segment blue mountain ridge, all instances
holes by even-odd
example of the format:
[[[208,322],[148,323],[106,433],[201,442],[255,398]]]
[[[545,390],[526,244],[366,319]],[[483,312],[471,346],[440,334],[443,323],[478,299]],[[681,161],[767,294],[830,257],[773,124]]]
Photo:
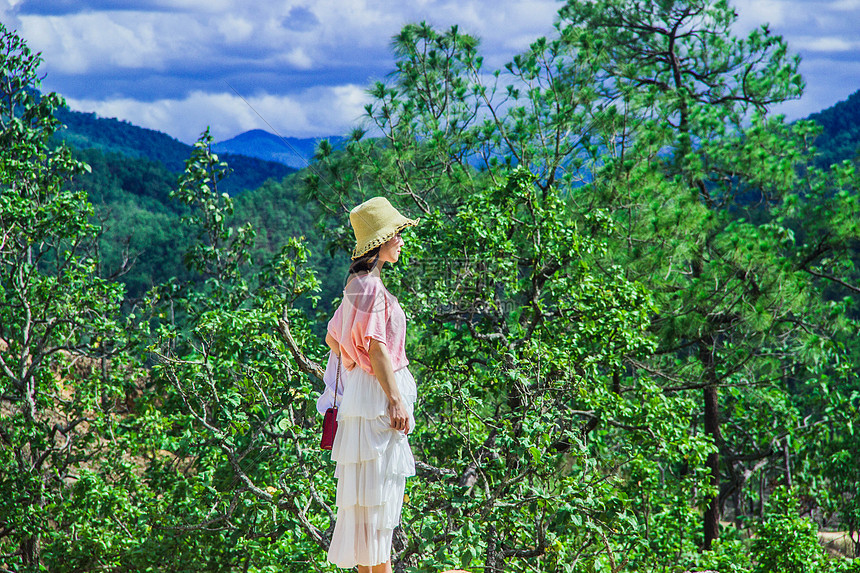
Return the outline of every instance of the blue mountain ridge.
[[[845,100],[819,112],[811,114],[807,119],[815,120],[822,128],[822,133],[815,139],[815,145],[818,151],[817,165],[822,168],[846,160],[860,161],[860,89],[852,94]]]
[[[67,109],[58,109],[54,114],[66,126],[57,133],[57,137],[76,149],[95,149],[105,153],[137,159],[143,159],[160,163],[169,171],[177,174],[182,172],[193,148],[160,131],[136,126],[128,122],[112,118],[102,118],[93,113],[80,112]],[[257,188],[270,178],[277,181],[298,170],[281,162],[269,160],[240,152],[219,152],[219,158],[229,165],[231,172],[221,187],[232,194]],[[307,147],[315,145],[314,140],[308,140]]]
[[[347,140],[343,137],[335,136],[320,138],[305,138],[281,137],[261,129],[255,129],[240,134],[223,142],[219,142],[213,147],[217,153],[230,153],[243,155],[280,163],[298,169],[306,168],[311,162],[320,140],[327,139],[335,149],[341,148]]]
[[[83,149],[94,148],[131,157],[141,157],[160,162],[170,171],[181,172],[191,152],[191,147],[162,132],[137,126],[114,118],[100,118],[96,114],[60,109],[56,116],[67,126],[58,135],[72,146]],[[215,144],[214,149],[219,155],[243,181],[241,189],[235,189],[230,192],[253,188],[252,184],[261,184],[268,178],[279,179],[290,173],[308,166],[320,141],[327,138],[335,149],[342,148],[348,139],[340,136],[304,138],[282,137],[261,129],[254,129]],[[815,142],[818,151],[818,162],[824,166],[846,159],[855,159],[860,149],[860,90],[845,100],[807,117],[819,122],[824,129]]]

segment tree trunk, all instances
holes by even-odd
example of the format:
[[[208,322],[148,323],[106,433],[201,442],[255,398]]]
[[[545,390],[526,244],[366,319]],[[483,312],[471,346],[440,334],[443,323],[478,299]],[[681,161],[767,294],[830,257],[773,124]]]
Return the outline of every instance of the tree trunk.
[[[720,477],[719,468],[720,464],[719,451],[720,436],[718,402],[718,393],[715,386],[709,386],[704,389],[705,431],[713,440],[716,446],[715,450],[708,455],[706,465],[710,472],[710,485],[717,489],[717,493],[708,500],[704,518],[704,538],[703,547],[704,551],[711,551],[713,542],[719,537],[719,492]]]
[[[32,534],[23,532],[20,541],[20,549],[23,563],[30,569],[38,571],[41,560],[41,527],[35,527]],[[24,496],[27,501],[23,502],[28,506],[32,515],[42,516],[46,501],[45,489],[48,478],[43,471],[38,480],[30,481],[25,487]],[[28,445],[30,450],[27,462],[32,467],[31,472],[40,472],[39,460],[41,453],[31,440]]]
[[[501,552],[501,548],[498,547],[496,530],[493,525],[489,525],[487,529],[486,542],[487,540],[486,559],[484,573],[502,573],[504,570],[504,558]]]

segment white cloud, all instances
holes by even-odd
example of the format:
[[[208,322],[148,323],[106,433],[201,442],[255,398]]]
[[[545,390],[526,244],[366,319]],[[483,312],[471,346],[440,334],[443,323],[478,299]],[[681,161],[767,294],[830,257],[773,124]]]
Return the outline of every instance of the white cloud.
[[[413,3],[396,0],[291,0],[269,3],[229,1],[164,0],[161,4],[174,9],[158,11],[88,11],[59,15],[22,14],[22,34],[35,49],[41,51],[52,69],[64,74],[86,74],[94,71],[147,69],[165,71],[194,60],[206,65],[219,58],[235,59],[238,52],[254,59],[253,65],[285,65],[296,71],[355,65],[356,57],[369,50],[385,52],[393,34],[397,34],[405,23],[425,20],[442,29],[458,23],[462,32],[481,37],[487,60],[500,65],[538,36],[550,33],[559,3],[555,0],[531,0],[495,3],[490,0],[425,0]]]
[[[736,29],[742,33],[746,33],[766,23],[777,29],[785,23],[787,15],[790,11],[790,1],[784,0],[734,0],[732,4],[738,14],[738,19],[736,23]]]
[[[92,12],[63,16],[22,16],[21,21],[21,33],[31,45],[40,51],[53,68],[66,73],[84,73],[105,67],[161,69],[168,61],[195,53],[190,49],[201,29],[194,17],[186,14],[169,14],[122,12]]]
[[[849,62],[830,59],[826,57],[805,59],[802,65],[804,78],[807,83],[804,95],[801,99],[788,102],[774,108],[775,112],[784,114],[790,119],[802,118],[814,113],[818,112],[846,99],[860,87],[857,80],[860,76],[860,62]]]
[[[218,58],[235,56],[236,52],[248,54],[255,59],[254,64],[269,62],[280,66],[287,65],[296,70],[307,70],[351,60],[360,49],[387,46],[390,36],[398,31],[405,19],[399,6],[389,1],[369,4],[363,0],[321,0],[305,5],[295,1],[269,3],[220,1],[201,3],[184,0],[180,2],[163,2],[180,10],[162,11],[88,11],[59,15],[24,14],[20,17],[22,34],[33,48],[41,52],[52,69],[65,74],[83,74],[108,68],[161,70],[170,68],[172,63],[195,61],[207,64]],[[296,13],[303,17],[296,27]]]
[[[853,50],[858,47],[858,42],[849,41],[839,37],[804,37],[796,38],[793,42],[793,46],[797,49],[815,52],[845,52]]]
[[[227,12],[234,8],[235,0],[160,0],[157,3],[165,8],[176,10],[183,10],[197,12],[201,12],[222,13]]]
[[[557,13],[560,7],[560,2],[539,0],[532,0],[523,2],[514,2],[503,5],[504,8],[494,7],[492,3],[486,3],[477,10],[478,25],[477,34],[482,37],[485,45],[505,55],[505,61],[499,64],[503,64],[511,60],[513,55],[523,51],[540,36],[552,35],[554,31],[553,25],[557,17]],[[456,10],[450,17],[456,18]]]
[[[284,54],[282,59],[296,69],[305,70],[313,69],[313,60],[306,52],[304,48],[300,47],[297,47]]]
[[[860,24],[860,0],[838,0],[834,2],[826,0],[734,0],[732,3],[739,15],[736,29],[743,34],[758,26],[767,23],[773,32],[783,35],[789,42],[791,47],[798,48],[797,42],[805,41],[810,38],[834,37],[841,34],[855,37],[857,28]]]
[[[16,27],[14,22],[11,21],[14,17],[16,6],[18,4],[24,0],[0,0],[0,17],[3,23],[7,28],[12,29]]]
[[[226,44],[231,45],[236,45],[241,44],[249,40],[252,36],[255,29],[254,23],[250,20],[246,18],[229,15],[223,17],[218,19],[217,28]]]
[[[830,8],[837,11],[856,11],[860,10],[860,0],[836,0],[830,4]]]
[[[208,125],[216,140],[225,140],[239,133],[253,129],[263,129],[284,136],[307,137],[344,134],[359,120],[368,99],[360,85],[343,85],[329,88],[312,88],[300,93],[288,95],[259,94],[242,97],[237,94],[193,92],[183,99],[161,99],[149,102],[123,97],[101,101],[81,99],[67,99],[71,109],[96,113],[102,117],[115,117],[125,119],[136,125],[164,131],[176,138],[187,143],[193,142]]]
[[[404,3],[400,10],[402,23],[425,20],[443,30],[457,24],[460,32],[478,36],[481,40],[483,49],[492,52],[502,52],[506,62],[515,54],[526,49],[530,43],[540,36],[552,33],[557,13],[562,4],[556,0],[527,0],[500,2],[489,0],[444,0],[428,1],[417,4]],[[486,54],[493,59],[494,53]],[[399,25],[392,33],[399,31]]]

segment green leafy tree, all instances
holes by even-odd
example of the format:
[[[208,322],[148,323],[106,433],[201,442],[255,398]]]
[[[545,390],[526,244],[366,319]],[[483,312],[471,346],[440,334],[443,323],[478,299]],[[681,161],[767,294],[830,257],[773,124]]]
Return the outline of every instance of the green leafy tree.
[[[136,483],[119,419],[127,412],[126,397],[131,385],[125,326],[118,313],[123,294],[122,288],[100,277],[96,246],[98,231],[91,221],[92,209],[83,193],[69,189],[68,181],[88,168],[73,158],[68,148],[49,143],[58,126],[53,114],[64,102],[57,94],[38,94],[40,59],[17,34],[0,25],[0,284],[0,560],[9,570],[89,570],[116,565],[116,556],[132,542],[122,527],[135,528],[136,512],[126,496]]]
[[[404,517],[402,562],[428,570],[453,566],[468,568],[482,565],[486,571],[526,569],[528,563],[555,570],[620,570],[645,541],[622,484],[627,480],[651,477],[650,460],[659,457],[681,463],[685,456],[703,456],[708,446],[689,437],[684,428],[672,423],[672,411],[690,406],[664,394],[648,379],[637,380],[638,393],[616,393],[616,375],[624,356],[647,354],[653,342],[646,330],[653,303],[642,285],[625,280],[620,268],[604,275],[584,262],[607,245],[578,230],[570,204],[553,193],[543,194],[527,170],[515,170],[504,184],[477,191],[452,213],[431,212],[416,230],[417,239],[407,242],[408,262],[395,271],[396,291],[415,318],[410,324],[415,341],[410,354],[418,372],[421,403],[413,442],[422,466],[422,480],[410,485],[410,506]],[[591,227],[610,224],[604,213],[594,212]]]
[[[315,444],[317,422],[311,382],[322,376],[317,365],[302,354],[299,363],[291,358],[300,345],[319,360],[321,348],[314,350],[305,313],[293,308],[296,299],[319,287],[314,275],[306,268],[308,251],[298,239],[291,239],[260,268],[250,263],[255,249],[255,230],[249,225],[231,227],[232,199],[218,188],[228,169],[211,150],[212,139],[207,130],[198,140],[174,196],[190,209],[184,220],[194,240],[184,259],[193,275],[189,282],[172,281],[149,292],[148,310],[156,323],[151,350],[159,361],[152,371],[160,397],[165,430],[158,437],[159,458],[147,468],[147,478],[158,485],[160,497],[148,510],[159,545],[174,548],[170,565],[178,570],[308,570],[329,538],[332,512],[324,494],[333,484]]]
[[[601,202],[623,207],[618,214],[626,219],[620,239],[633,249],[616,249],[632,276],[648,277],[658,294],[659,314],[654,326],[661,340],[655,371],[673,391],[702,391],[704,430],[717,447],[707,459],[713,489],[704,518],[704,547],[709,548],[719,534],[721,458],[738,455],[721,426],[719,388],[747,382],[758,385],[775,363],[773,358],[784,349],[768,347],[774,334],[783,341],[802,331],[796,320],[807,304],[804,276],[794,283],[771,256],[790,235],[789,229],[767,222],[767,215],[757,208],[747,223],[733,211],[748,210],[745,198],[759,196],[756,207],[779,201],[785,188],[779,184],[790,178],[798,152],[787,142],[788,130],[756,113],[751,130],[743,129],[751,110],[764,110],[768,104],[800,93],[799,75],[780,38],[757,30],[745,39],[735,39],[729,29],[737,15],[725,2],[605,2],[590,4],[571,2],[561,11],[563,27],[580,57],[599,59],[604,97],[622,104],[614,124],[643,126],[609,151],[587,194],[602,193]],[[762,435],[743,456],[771,453],[761,446]],[[761,165],[763,157],[780,158],[770,166]]]
[[[623,125],[640,124],[639,134],[611,150],[589,191],[599,191],[602,200],[618,206],[619,221],[627,221],[614,258],[657,291],[659,313],[654,325],[661,342],[652,365],[671,391],[702,391],[704,430],[717,447],[707,459],[714,491],[704,515],[704,548],[710,548],[717,535],[721,508],[730,494],[742,499],[744,482],[753,468],[778,475],[791,486],[790,437],[801,440],[824,412],[804,399],[830,371],[821,362],[840,362],[844,353],[836,341],[846,322],[832,319],[845,313],[845,301],[830,302],[808,268],[834,254],[810,249],[856,210],[856,200],[847,199],[824,219],[794,220],[796,201],[809,201],[799,189],[822,187],[820,172],[802,170],[811,158],[808,142],[816,131],[809,122],[787,126],[781,117],[768,117],[767,106],[799,95],[803,83],[782,39],[764,27],[743,38],[733,37],[730,28],[738,15],[726,2],[710,1],[638,3],[609,1],[593,3],[570,2],[561,12],[563,32],[574,38],[578,53],[601,60],[601,86],[607,97],[623,103]],[[842,197],[856,184],[845,177],[837,186]]]
[[[819,543],[817,537],[818,527],[808,519],[798,517],[798,503],[785,488],[778,488],[768,504],[768,510],[764,521],[758,529],[757,536],[752,545],[755,564],[753,573],[812,573],[830,569],[823,547]]]
[[[616,491],[625,493],[637,523],[625,532],[644,541],[628,555],[644,566],[715,543],[725,504],[732,499],[737,520],[753,517],[765,500],[769,481],[812,487],[823,475],[805,457],[828,440],[820,430],[833,419],[827,412],[845,407],[847,396],[829,392],[837,384],[854,383],[842,339],[851,329],[845,292],[832,290],[850,261],[851,240],[856,240],[856,179],[852,172],[806,170],[816,127],[806,122],[790,125],[766,112],[771,104],[799,95],[803,82],[783,40],[763,27],[740,39],[730,29],[738,15],[723,1],[569,2],[562,8],[556,37],[538,39],[502,71],[484,74],[476,40],[454,28],[442,33],[425,24],[407,26],[393,41],[399,62],[390,83],[372,86],[367,118],[379,138],[367,141],[359,131],[341,155],[320,147],[318,174],[308,178],[309,192],[335,213],[374,193],[393,195],[441,224],[432,231],[463,224],[458,216],[470,201],[503,184],[515,164],[533,172],[539,200],[557,197],[565,206],[568,225],[584,230],[606,247],[583,251],[580,260],[597,274],[642,283],[654,296],[655,311],[648,325],[656,344],[653,352],[624,354],[602,372],[611,391],[627,400],[647,400],[643,389],[657,383],[662,398],[675,404],[660,430],[671,434],[683,426],[690,437],[680,459],[657,457],[625,465]],[[494,318],[499,323],[527,316],[527,308],[514,303]],[[474,329],[487,313],[460,316],[460,328]],[[474,233],[482,238],[501,216],[493,212]],[[332,233],[336,244],[348,245],[349,233],[344,229]],[[446,321],[442,311],[426,316],[427,323]],[[410,262],[421,265],[433,254],[422,251]],[[465,343],[445,356],[475,351]],[[594,213],[604,213],[607,224],[594,224]],[[491,261],[496,250],[488,247],[480,251]],[[559,336],[558,352],[570,352]],[[579,292],[573,287],[566,295],[575,301]],[[540,226],[517,216],[518,224]],[[701,506],[705,518],[693,517]],[[622,439],[638,440],[632,431]],[[434,351],[422,344],[418,353]]]
[[[407,26],[394,42],[401,59],[392,85],[371,88],[377,100],[368,107],[369,118],[385,136],[378,140],[349,142],[344,154],[330,154],[321,146],[319,172],[309,179],[309,191],[345,221],[345,211],[371,193],[401,196],[407,206],[424,212],[418,243],[406,266],[417,268],[399,283],[406,308],[418,308],[414,357],[422,384],[428,440],[420,423],[416,440],[423,444],[424,478],[434,482],[449,476],[446,489],[429,496],[416,484],[410,498],[430,500],[446,520],[430,521],[422,503],[415,503],[415,517],[405,523],[398,563],[521,568],[529,559],[575,570],[602,565],[615,570],[647,545],[653,521],[638,522],[627,495],[645,484],[662,489],[664,470],[654,461],[661,443],[673,443],[668,465],[703,464],[709,445],[689,434],[673,412],[691,410],[686,396],[664,396],[648,377],[627,378],[623,356],[647,356],[648,338],[641,330],[650,308],[647,295],[623,278],[623,269],[591,267],[588,261],[605,256],[607,231],[614,225],[605,212],[595,208],[586,216],[556,185],[583,181],[581,151],[593,163],[599,147],[572,130],[593,123],[591,96],[569,91],[554,94],[539,73],[517,71],[534,82],[526,100],[513,107],[518,91],[511,87],[500,105],[482,85],[477,42],[454,28],[441,34],[427,25]],[[674,510],[666,496],[654,500],[658,520],[688,522],[693,518],[687,499],[704,474],[695,468],[670,481],[684,494]],[[522,161],[541,175],[534,179],[521,170],[511,177],[510,165]],[[602,484],[600,491],[580,491],[574,483]],[[544,133],[532,113],[553,119]],[[553,113],[553,97],[569,102],[561,113]],[[546,416],[568,418],[556,429]],[[336,231],[336,241],[348,244],[348,232]],[[617,340],[618,346],[599,347],[604,340]],[[584,77],[595,70],[586,66],[577,69]],[[606,296],[607,309],[591,298]],[[528,481],[529,493],[513,486]],[[573,523],[554,523],[550,514]],[[637,390],[621,393],[623,383]],[[615,476],[603,483],[596,475]]]

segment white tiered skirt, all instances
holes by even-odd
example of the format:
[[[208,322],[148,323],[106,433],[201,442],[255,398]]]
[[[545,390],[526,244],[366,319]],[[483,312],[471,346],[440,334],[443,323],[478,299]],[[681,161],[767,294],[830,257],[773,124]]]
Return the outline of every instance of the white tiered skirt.
[[[405,433],[391,428],[388,410],[388,400],[377,378],[357,367],[343,376],[344,392],[338,412],[338,427],[330,456],[336,463],[337,491],[336,495],[337,519],[327,559],[341,568],[351,568],[360,565],[373,566],[390,560],[393,529],[399,524],[406,478],[415,474],[414,459]],[[414,405],[417,395],[415,381],[406,367],[395,372],[395,379],[409,415],[409,429],[414,429]]]

